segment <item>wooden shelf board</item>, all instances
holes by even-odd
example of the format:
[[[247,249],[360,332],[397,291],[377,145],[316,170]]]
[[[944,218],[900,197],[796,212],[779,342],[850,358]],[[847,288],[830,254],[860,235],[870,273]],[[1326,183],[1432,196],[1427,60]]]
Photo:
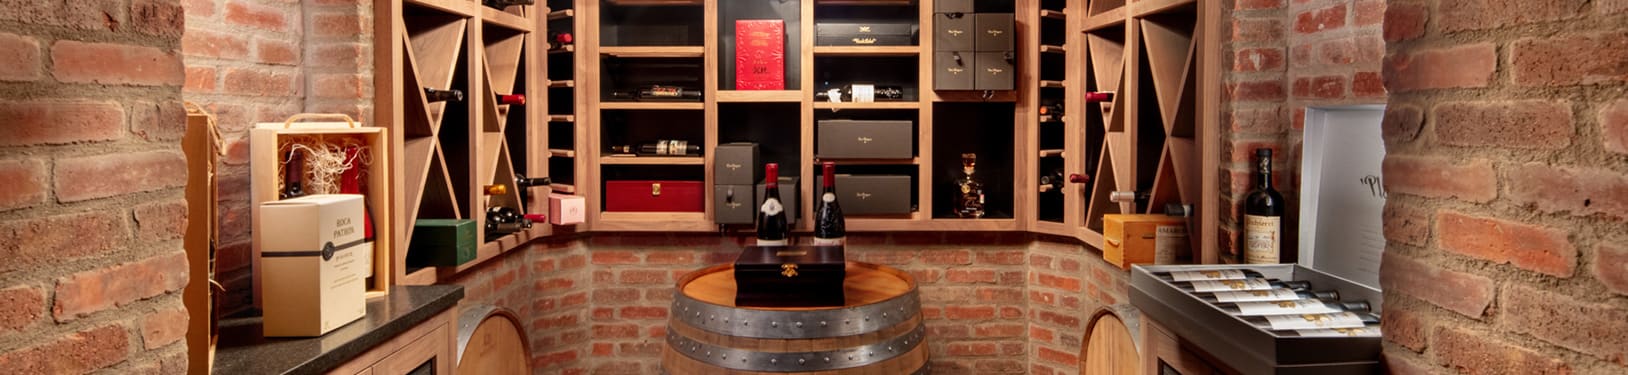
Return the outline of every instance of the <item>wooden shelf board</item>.
[[[560,184],[550,184],[549,186],[552,192],[559,193],[572,194],[576,192],[576,189],[574,185]]]
[[[716,100],[721,103],[793,103],[800,102],[802,98],[802,92],[798,90],[717,90]]]
[[[553,11],[547,14],[547,20],[556,20],[560,19],[571,18],[575,16],[575,12],[574,9],[565,9],[561,10]]]
[[[933,102],[1016,102],[1018,97],[1018,91],[1012,90],[994,91],[990,97],[984,98],[985,91],[938,91],[933,93]]]
[[[819,56],[914,56],[920,53],[920,46],[814,46],[813,51],[814,55]]]
[[[556,157],[573,158],[576,156],[576,152],[574,150],[558,149],[549,149],[548,151],[552,157]]]
[[[556,49],[552,49],[548,50],[549,55],[550,54],[567,53],[571,53],[575,52],[575,48],[574,44],[568,44]]]
[[[705,214],[701,212],[610,212],[601,212],[599,222],[593,226],[593,231],[636,232],[713,231],[718,228],[705,218]]]
[[[704,103],[698,102],[599,102],[599,108],[606,110],[700,110],[704,109]]]
[[[1088,32],[1100,29],[1124,24],[1126,21],[1126,10],[1122,7],[1088,16],[1084,20],[1082,27],[1083,31]]]
[[[1041,45],[1038,50],[1043,53],[1055,53],[1064,54],[1067,52],[1066,48],[1062,46],[1052,45]]]
[[[546,116],[548,122],[575,122],[575,116],[571,115],[551,114],[551,115]]]
[[[1043,18],[1057,19],[1060,20],[1066,19],[1066,14],[1062,11],[1046,9],[1042,9],[1040,12],[1040,16]]]
[[[575,80],[550,80],[547,86],[551,88],[568,88],[575,87]]]
[[[1060,149],[1043,149],[1038,152],[1039,157],[1043,158],[1050,157],[1058,157],[1063,156],[1064,150]]]
[[[1139,0],[1132,4],[1133,9],[1130,11],[1137,17],[1142,17],[1165,12],[1177,7],[1196,3],[1196,0]]]
[[[625,58],[675,58],[702,57],[705,52],[704,46],[600,46],[600,53],[606,55]]]
[[[858,159],[828,158],[816,157],[816,162],[830,161],[835,162],[840,165],[920,165],[922,160],[918,157],[910,158],[888,159]]]
[[[667,157],[645,156],[602,156],[600,159],[600,165],[704,165],[704,158],[699,156],[685,157]]]
[[[885,102],[870,102],[866,103],[844,102],[840,103],[824,102],[814,102],[815,109],[918,109],[921,107],[920,103],[915,101],[887,101]]]
[[[926,227],[939,231],[955,232],[976,231],[1014,231],[1019,229],[1018,220],[1013,218],[1004,218],[992,219],[988,218],[978,219],[943,218],[935,218],[928,221]]]
[[[473,2],[461,0],[402,0],[403,3],[419,6],[431,8],[441,11],[446,12],[465,17],[473,16],[477,10],[473,8],[479,7],[479,4]]]
[[[480,6],[481,14],[485,23],[499,26],[513,30],[528,33],[533,31],[536,22],[522,16],[484,6]]]
[[[1058,80],[1039,80],[1039,87],[1044,88],[1066,88],[1064,81]]]

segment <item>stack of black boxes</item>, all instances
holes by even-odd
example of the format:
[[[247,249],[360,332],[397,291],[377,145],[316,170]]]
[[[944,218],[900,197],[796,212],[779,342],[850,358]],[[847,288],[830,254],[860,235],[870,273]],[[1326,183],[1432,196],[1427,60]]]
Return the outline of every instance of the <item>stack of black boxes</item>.
[[[756,143],[736,142],[716,145],[714,160],[714,190],[713,194],[714,220],[715,224],[754,224],[756,215],[764,197],[765,181],[759,181],[764,178],[763,167],[759,147]],[[785,211],[789,213],[787,223],[795,226],[798,210],[798,177],[782,175],[779,179],[779,192]]]
[[[941,0],[936,2],[934,18],[934,90],[1015,90],[1016,63],[1014,13],[975,13],[974,0]]]

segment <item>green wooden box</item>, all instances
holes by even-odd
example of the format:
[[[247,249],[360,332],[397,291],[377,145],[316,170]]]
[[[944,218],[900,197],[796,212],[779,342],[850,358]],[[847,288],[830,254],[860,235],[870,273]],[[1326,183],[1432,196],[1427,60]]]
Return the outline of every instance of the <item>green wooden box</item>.
[[[457,266],[475,260],[477,251],[476,228],[474,220],[460,219],[420,219],[416,221],[407,256],[407,267]]]

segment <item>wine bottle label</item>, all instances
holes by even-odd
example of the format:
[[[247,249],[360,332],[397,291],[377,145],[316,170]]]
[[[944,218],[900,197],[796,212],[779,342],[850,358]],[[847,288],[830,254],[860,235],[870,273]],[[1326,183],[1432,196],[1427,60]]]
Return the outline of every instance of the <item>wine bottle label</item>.
[[[1228,269],[1220,270],[1182,271],[1170,272],[1173,281],[1182,282],[1205,280],[1239,280],[1248,278],[1242,270]]]
[[[1271,330],[1333,329],[1338,328],[1364,328],[1365,324],[1359,316],[1353,313],[1341,312],[1342,313],[1321,314],[1273,315],[1264,317],[1269,322]]]
[[[829,238],[824,238],[814,237],[810,245],[817,246],[840,246],[844,245],[845,241],[845,237]]]
[[[1248,302],[1238,303],[1239,315],[1248,316],[1297,314],[1325,314],[1342,312],[1337,308],[1331,307],[1318,300],[1305,299],[1301,300],[1268,302]]]
[[[1156,228],[1155,237],[1155,249],[1154,258],[1155,264],[1174,264],[1177,254],[1182,252],[1189,247],[1187,228],[1183,225],[1161,225]]]
[[[837,201],[836,200],[836,195],[833,193],[827,192],[822,195],[822,201],[828,203]]]
[[[1304,337],[1377,337],[1381,336],[1381,330],[1377,327],[1365,327],[1358,328],[1345,328],[1323,329],[1308,329],[1294,330],[1298,335]]]
[[[1192,284],[1195,292],[1211,292],[1234,291],[1266,290],[1274,288],[1264,279],[1257,278],[1255,279],[1233,280],[1209,280],[1193,281]]]
[[[1281,217],[1250,215],[1245,215],[1245,256],[1247,264],[1276,264],[1280,262],[1281,236]]]
[[[772,240],[759,239],[755,242],[757,246],[785,246],[789,245],[788,239]]]
[[[783,212],[783,205],[778,199],[770,198],[765,200],[760,209],[761,212],[767,215],[778,215]]]
[[[1300,299],[1296,292],[1290,289],[1282,288],[1274,289],[1246,291],[1236,291],[1218,292],[1214,294],[1219,302],[1237,303],[1240,302],[1259,302],[1293,300]]]

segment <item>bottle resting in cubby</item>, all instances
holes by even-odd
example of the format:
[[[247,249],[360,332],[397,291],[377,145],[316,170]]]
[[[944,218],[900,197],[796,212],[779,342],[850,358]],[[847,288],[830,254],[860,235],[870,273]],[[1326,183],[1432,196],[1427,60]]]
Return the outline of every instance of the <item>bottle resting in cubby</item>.
[[[522,204],[526,204],[529,200],[530,192],[532,188],[547,186],[551,184],[551,180],[549,177],[527,178],[525,175],[516,173],[515,176],[516,183]]]
[[[1039,115],[1039,122],[1045,123],[1052,122],[1059,122],[1063,120],[1064,113],[1064,108],[1062,103],[1042,104],[1038,109]]]
[[[291,149],[285,158],[283,163],[284,175],[283,187],[279,194],[279,199],[290,199],[306,195],[303,189],[302,183],[304,164],[304,156],[297,151]]]
[[[427,101],[431,103],[442,102],[446,101],[459,102],[464,101],[464,95],[463,91],[455,89],[445,90],[430,88],[424,88],[423,90]]]
[[[1039,186],[1038,191],[1042,193],[1057,192],[1062,192],[1064,183],[1068,181],[1064,174],[1062,168],[1054,169],[1052,173],[1041,175],[1039,179]]]
[[[1250,264],[1272,264],[1292,262],[1293,257],[1283,250],[1282,236],[1285,199],[1272,187],[1272,150],[1266,148],[1256,149],[1258,181],[1255,187],[1246,197],[1245,203],[1243,261]]]
[[[1283,315],[1249,316],[1240,318],[1259,328],[1278,331],[1291,330],[1325,329],[1346,328],[1360,328],[1379,323],[1379,318],[1367,313],[1340,312],[1324,314],[1299,314]]]
[[[904,92],[901,86],[879,86],[867,84],[852,84],[814,92],[814,101],[825,102],[863,102],[886,101],[897,101],[904,100]]]
[[[632,90],[615,90],[611,92],[611,100],[616,101],[673,101],[698,102],[704,98],[700,90],[685,88],[676,86],[650,85]]]
[[[681,140],[660,140],[654,143],[641,144],[637,146],[627,145],[612,146],[609,148],[611,153],[616,154],[630,154],[650,156],[695,156],[700,155],[701,150],[701,146],[697,144],[692,144],[687,141]]]
[[[554,31],[550,31],[548,35],[549,50],[555,50],[563,48],[565,46],[574,44],[574,37],[572,33],[568,32]]]
[[[486,240],[490,241],[496,238],[525,229],[530,228],[533,224],[531,219],[521,213],[515,208],[503,206],[492,206],[487,209],[485,225],[486,231]]]
[[[815,214],[815,224],[813,245],[822,246],[842,246],[845,242],[845,219],[840,207],[834,185],[835,175],[835,162],[822,162],[822,182],[823,190]]]
[[[962,163],[962,174],[954,182],[959,193],[953,207],[957,216],[963,218],[982,218],[985,214],[984,205],[985,201],[983,184],[975,174],[976,158],[976,153],[963,153],[961,157]]]
[[[522,94],[498,94],[496,97],[497,104],[502,105],[521,106],[526,104],[526,97]]]
[[[789,234],[787,214],[780,198],[778,186],[778,163],[766,163],[765,168],[765,197],[759,209],[756,222],[756,246],[784,246],[789,245]]]
[[[1115,93],[1111,91],[1097,91],[1093,92],[1086,92],[1083,96],[1084,101],[1087,103],[1092,103],[1109,102],[1113,100]]]

